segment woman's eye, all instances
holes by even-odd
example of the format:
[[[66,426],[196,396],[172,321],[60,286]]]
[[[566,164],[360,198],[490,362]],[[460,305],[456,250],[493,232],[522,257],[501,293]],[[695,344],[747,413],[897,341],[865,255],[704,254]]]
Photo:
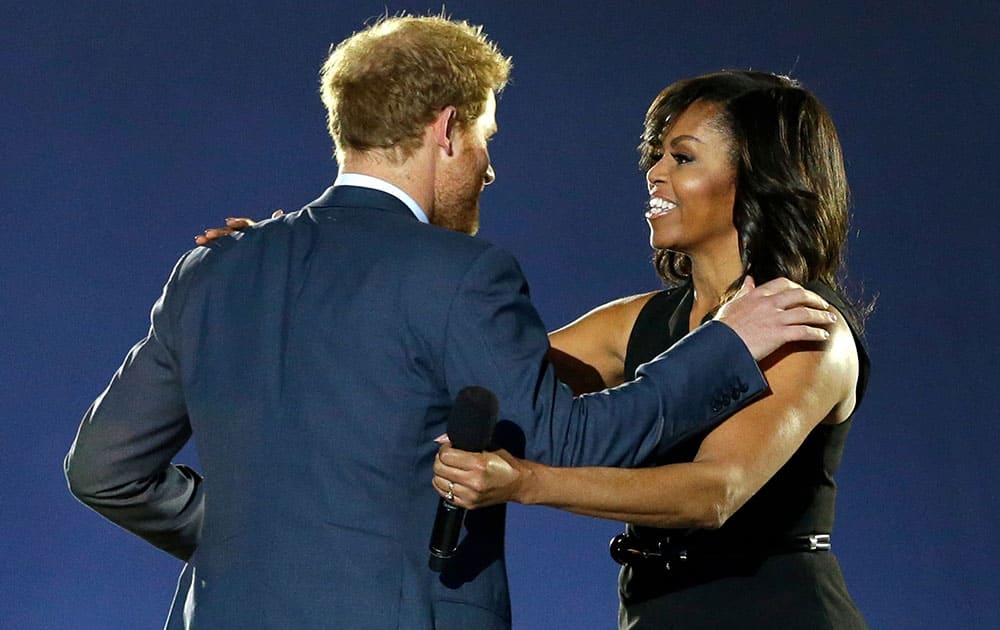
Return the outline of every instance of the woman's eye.
[[[684,164],[692,161],[692,159],[689,155],[681,153],[672,153],[671,155],[677,164]]]

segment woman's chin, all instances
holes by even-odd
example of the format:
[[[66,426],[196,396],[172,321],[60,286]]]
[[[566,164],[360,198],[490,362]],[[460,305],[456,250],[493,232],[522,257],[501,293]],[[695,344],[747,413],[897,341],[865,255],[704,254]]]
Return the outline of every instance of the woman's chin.
[[[668,249],[673,251],[676,245],[676,240],[672,238],[669,238],[665,235],[654,230],[651,230],[649,241],[652,248],[660,250]]]

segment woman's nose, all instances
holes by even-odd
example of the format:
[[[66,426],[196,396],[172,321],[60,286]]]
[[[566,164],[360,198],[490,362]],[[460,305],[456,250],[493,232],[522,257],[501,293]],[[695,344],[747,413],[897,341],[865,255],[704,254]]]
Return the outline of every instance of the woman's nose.
[[[665,183],[667,173],[665,168],[663,168],[663,162],[662,158],[647,170],[646,175],[647,187],[650,192],[659,184]]]

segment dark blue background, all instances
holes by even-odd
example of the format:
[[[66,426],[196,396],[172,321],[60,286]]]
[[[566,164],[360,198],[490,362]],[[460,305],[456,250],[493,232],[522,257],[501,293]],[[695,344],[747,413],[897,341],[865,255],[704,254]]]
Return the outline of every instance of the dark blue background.
[[[484,196],[482,237],[503,244],[520,258],[545,321],[554,328],[608,299],[656,288],[641,209],[645,194],[634,151],[646,105],[661,87],[679,78],[726,67],[791,72],[820,96],[839,125],[853,191],[854,221],[849,254],[851,277],[880,299],[868,330],[876,372],[844,457],[835,544],[852,593],[874,628],[976,628],[995,618],[998,588],[996,520],[997,242],[998,44],[1000,5],[985,2],[943,3],[806,3],[791,10],[783,3],[582,2],[448,2],[452,15],[483,24],[515,62],[513,81],[501,98],[493,157],[499,180]],[[84,410],[146,328],[148,311],[175,260],[198,231],[230,215],[264,216],[273,208],[295,209],[318,195],[336,173],[315,78],[331,41],[338,41],[384,10],[383,2],[4,2],[0,14],[0,201],[3,216],[0,300],[2,400],[0,479],[0,628],[157,628],[163,620],[180,564],[82,508],[66,491],[60,464]],[[515,505],[510,511],[509,551],[515,628],[611,628],[616,617],[615,567],[605,545],[620,525]],[[389,10],[440,11],[440,2],[392,2]]]

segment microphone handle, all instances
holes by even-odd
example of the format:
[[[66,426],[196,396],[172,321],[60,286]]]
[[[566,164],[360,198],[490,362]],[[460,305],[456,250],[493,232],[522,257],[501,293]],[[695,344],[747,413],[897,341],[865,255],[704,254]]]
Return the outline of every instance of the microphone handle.
[[[455,553],[466,513],[465,509],[457,506],[441,498],[438,508],[431,537],[430,550],[430,569],[439,572],[443,570],[447,562]]]

